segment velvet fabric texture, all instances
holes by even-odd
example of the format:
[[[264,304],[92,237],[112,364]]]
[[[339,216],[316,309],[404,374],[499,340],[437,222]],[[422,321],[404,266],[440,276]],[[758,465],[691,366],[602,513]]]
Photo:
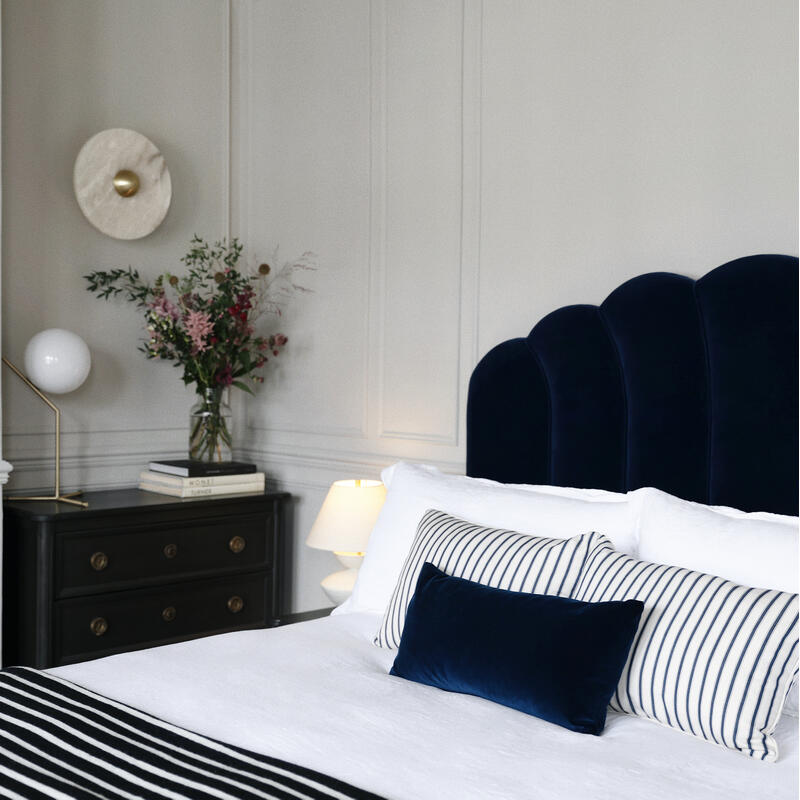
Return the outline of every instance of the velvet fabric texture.
[[[624,667],[644,606],[639,600],[588,603],[565,598],[496,589],[448,575],[426,561],[422,569],[408,611],[399,651],[389,674],[454,692],[476,695],[581,733],[600,734],[605,724],[607,707]]]
[[[621,285],[599,306],[580,305],[559,309],[541,320],[526,337],[507,341],[492,349],[475,368],[470,383],[467,414],[467,475],[514,483],[548,484],[624,492],[651,485],[682,498],[708,504],[793,515],[798,514],[798,258],[779,255],[762,255],[737,259],[696,280],[666,272],[642,275]]]

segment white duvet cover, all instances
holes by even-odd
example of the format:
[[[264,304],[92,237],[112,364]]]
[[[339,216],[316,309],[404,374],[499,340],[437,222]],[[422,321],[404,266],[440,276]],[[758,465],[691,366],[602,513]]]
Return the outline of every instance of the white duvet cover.
[[[524,714],[474,697],[449,693],[387,675],[395,654],[370,643],[381,619],[365,614],[345,614],[276,629],[233,633],[120,655],[51,670],[54,674],[199,733],[321,771],[394,800],[525,798],[548,800],[641,800],[704,800],[742,798],[798,798],[798,720],[784,716],[776,732],[780,755],[776,764],[763,763],[643,719],[610,713],[605,731],[600,737],[574,733]]]

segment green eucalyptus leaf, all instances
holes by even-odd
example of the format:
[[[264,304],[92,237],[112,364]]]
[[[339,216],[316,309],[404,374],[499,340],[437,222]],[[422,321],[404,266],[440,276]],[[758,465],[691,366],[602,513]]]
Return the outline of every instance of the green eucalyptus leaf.
[[[252,395],[254,395],[253,389],[242,381],[234,380],[232,383],[232,385]]]

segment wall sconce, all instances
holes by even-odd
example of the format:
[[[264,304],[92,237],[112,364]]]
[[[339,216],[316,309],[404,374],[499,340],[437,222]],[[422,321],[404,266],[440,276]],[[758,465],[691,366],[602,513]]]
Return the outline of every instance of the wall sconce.
[[[163,157],[155,144],[143,135],[129,129],[115,128],[97,133],[84,144],[75,162],[73,179],[76,198],[82,211],[91,224],[107,235],[120,239],[137,239],[148,235],[158,227],[166,216],[171,200],[171,178]]]
[[[386,488],[380,480],[337,480],[330,488],[306,541],[307,545],[314,548],[333,551],[345,569],[331,574],[322,581],[321,585],[327,596],[337,605],[343,602],[351,593],[367,547],[368,540],[386,496]]]
[[[91,355],[88,347],[81,337],[67,330],[55,328],[42,331],[31,338],[26,347],[24,356],[25,374],[6,358],[2,356],[2,360],[55,414],[55,451],[54,476],[55,484],[53,494],[46,496],[10,496],[14,501],[27,500],[50,500],[88,508],[88,503],[74,498],[82,493],[61,494],[60,481],[60,450],[61,410],[44,394],[45,390],[54,394],[66,394],[80,387],[88,376],[91,366]]]

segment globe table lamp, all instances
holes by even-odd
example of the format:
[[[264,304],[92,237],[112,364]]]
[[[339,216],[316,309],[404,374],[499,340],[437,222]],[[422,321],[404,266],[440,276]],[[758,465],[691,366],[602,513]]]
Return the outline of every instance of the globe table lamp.
[[[61,410],[43,393],[64,394],[74,391],[83,384],[91,369],[91,356],[87,344],[77,335],[64,329],[55,328],[42,331],[32,337],[26,347],[24,356],[25,374],[5,357],[1,359],[55,414],[55,483],[53,495],[13,497],[13,501],[26,500],[51,500],[88,508],[88,502],[74,499],[81,491],[62,495],[60,483],[60,452]]]
[[[330,488],[306,541],[307,545],[314,548],[332,551],[346,569],[330,574],[320,584],[327,596],[337,605],[343,602],[351,593],[367,547],[368,540],[386,496],[386,489],[382,482],[375,480],[337,480]]]

